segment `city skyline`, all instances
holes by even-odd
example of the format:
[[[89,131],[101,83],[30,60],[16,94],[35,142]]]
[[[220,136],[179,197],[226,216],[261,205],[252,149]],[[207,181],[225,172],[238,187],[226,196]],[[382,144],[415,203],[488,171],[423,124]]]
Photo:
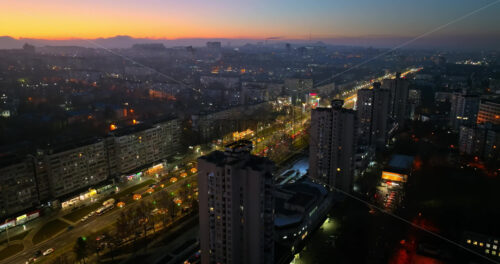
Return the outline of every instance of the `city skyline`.
[[[450,263],[499,263],[500,255],[500,57],[500,0],[403,0],[336,0],[172,1],[158,0],[14,1],[0,0],[0,201],[0,264],[39,263],[55,264],[78,263],[206,264],[365,263],[375,264]]]
[[[88,1],[66,5],[62,1],[56,0],[40,3],[32,0],[5,4],[5,11],[0,20],[5,27],[0,30],[0,36],[9,36],[15,38],[59,40],[109,38],[120,35],[155,40],[167,40],[200,38],[207,39],[213,38],[234,39],[308,40],[312,39],[329,43],[380,45],[393,45],[446,25],[420,41],[427,45],[447,44],[450,38],[456,40],[473,37],[474,41],[469,45],[481,47],[496,42],[500,36],[500,23],[500,18],[496,15],[500,10],[499,1],[482,0],[457,3],[448,0],[437,3],[431,1],[409,2],[395,4],[388,0],[375,2],[365,1],[346,1],[324,2],[311,6],[297,0],[284,2],[280,1],[269,3],[262,1],[253,1],[249,3],[222,1],[210,4],[196,1],[170,2],[165,3],[154,0],[138,3],[131,1],[121,1],[119,7],[116,2]]]

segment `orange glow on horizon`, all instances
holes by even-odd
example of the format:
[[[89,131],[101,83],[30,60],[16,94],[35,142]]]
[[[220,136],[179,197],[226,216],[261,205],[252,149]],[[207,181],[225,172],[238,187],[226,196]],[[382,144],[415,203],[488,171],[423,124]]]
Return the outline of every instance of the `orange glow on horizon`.
[[[22,10],[28,8],[33,9],[33,7],[26,7],[19,3],[14,2],[12,6],[20,6],[19,8],[11,7],[1,11],[0,22],[3,26],[0,30],[0,36],[9,36],[17,39],[24,38],[30,38],[52,40],[72,40],[85,39],[108,38],[118,36],[129,36],[135,38],[162,39],[171,40],[185,38],[233,38],[264,39],[271,34],[277,34],[270,29],[253,27],[243,28],[230,24],[208,21],[201,17],[191,17],[181,14],[173,14],[169,17],[158,14],[142,13],[138,12],[130,13],[125,13],[118,10],[80,10],[72,6],[64,6],[40,7],[40,10]]]
[[[68,3],[63,0],[53,0],[43,3],[33,0],[11,1],[2,6],[0,36],[9,36],[15,38],[30,38],[52,40],[66,40],[108,38],[118,36],[128,36],[136,38],[161,39],[167,40],[197,38],[205,39],[216,38],[247,39],[263,40],[271,36],[286,36],[286,39],[307,39],[309,35],[304,33],[304,29],[288,23],[286,26],[278,24],[264,26],[249,22],[244,18],[228,16],[212,16],[219,10],[217,4],[208,6],[185,3],[171,3],[170,7],[159,5],[157,9],[145,4],[139,4],[128,1],[122,5],[115,1],[85,1]],[[330,29],[323,29],[328,36],[332,37]],[[350,31],[342,31],[340,35],[350,35]],[[322,33],[318,31],[314,36],[319,38]]]

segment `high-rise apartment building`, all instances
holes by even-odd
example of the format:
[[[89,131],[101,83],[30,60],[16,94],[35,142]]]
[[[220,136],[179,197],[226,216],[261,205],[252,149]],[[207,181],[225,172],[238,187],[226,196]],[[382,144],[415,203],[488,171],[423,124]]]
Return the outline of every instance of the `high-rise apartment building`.
[[[461,126],[459,133],[459,149],[461,153],[478,156],[484,159],[490,160],[494,160],[499,158],[500,140],[500,125],[494,125],[490,123],[485,124],[480,124],[468,126]]]
[[[85,141],[53,147],[47,150],[44,156],[44,162],[48,169],[48,175],[51,197],[59,197],[95,185],[104,181],[109,178],[109,171],[106,147],[102,139],[91,139]]]
[[[107,138],[93,138],[76,142],[52,145],[33,154],[24,154],[20,158],[2,157],[0,161],[0,217],[12,215],[28,209],[47,201],[77,194],[96,186],[114,177],[130,172],[135,172],[162,160],[174,155],[180,146],[180,124],[178,119],[170,119],[150,125],[139,125],[114,131]]]
[[[458,130],[460,126],[465,125],[471,125],[476,123],[480,100],[479,96],[475,95],[468,94],[464,91],[462,92],[454,93],[452,96],[451,101],[450,120],[450,124],[453,130]]]
[[[393,119],[397,122],[399,126],[403,126],[405,121],[409,116],[408,102],[409,92],[409,81],[401,77],[401,73],[397,73],[395,79],[387,79],[383,80],[382,85],[382,89],[387,89],[391,92],[390,114]]]
[[[498,125],[500,125],[500,102],[499,100],[493,101],[495,100],[482,100],[480,103],[479,107],[479,111],[477,117],[477,123],[490,123]]]
[[[327,185],[332,189],[336,188],[348,192],[352,190],[353,177],[355,168],[355,159],[357,135],[357,123],[356,112],[342,107],[344,101],[340,100],[333,100],[331,108],[317,108],[312,110],[311,117],[310,145],[309,166],[309,173],[311,178],[316,182]]]
[[[111,133],[111,137],[106,139],[108,150],[110,153],[110,164],[111,172],[115,175],[125,174],[144,166],[150,165],[153,163],[174,155],[179,148],[180,144],[179,133],[181,127],[177,118],[172,120],[163,122],[152,125],[146,124],[141,124],[134,126],[116,130]]]
[[[0,161],[0,217],[5,217],[10,215],[33,207],[39,204],[39,197],[38,195],[34,168],[33,164],[29,158],[9,157],[3,157]]]
[[[390,91],[386,89],[381,89],[380,83],[377,82],[373,84],[373,89],[358,89],[357,96],[356,108],[359,125],[359,143],[363,145],[372,146],[376,146],[381,149],[385,146],[387,139],[387,129],[389,113],[390,99]]]
[[[249,154],[252,148],[252,141],[239,141],[225,147],[225,152],[215,151],[198,159],[199,212],[200,226],[200,243],[203,264],[214,263],[273,263],[274,253],[274,207],[272,170],[274,165],[270,160]]]

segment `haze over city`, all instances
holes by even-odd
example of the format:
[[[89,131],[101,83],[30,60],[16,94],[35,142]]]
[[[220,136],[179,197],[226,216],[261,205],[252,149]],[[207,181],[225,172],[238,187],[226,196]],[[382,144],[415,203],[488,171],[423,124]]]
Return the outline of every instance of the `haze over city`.
[[[0,264],[314,264],[318,263],[369,264],[500,264],[500,0],[313,0],[212,0],[45,0],[0,1]]]
[[[469,1],[412,1],[396,2],[387,0],[377,1],[317,1],[310,3],[301,0],[257,1],[159,1],[155,0],[139,1],[128,0],[122,1],[76,1],[69,4],[65,1],[50,0],[46,1],[0,1],[2,10],[0,35],[18,38],[53,40],[49,42],[40,42],[58,45],[75,42],[59,40],[110,38],[118,35],[152,40],[199,39],[231,39],[236,44],[251,40],[271,39],[275,41],[284,40],[304,41],[313,40],[331,44],[388,47],[393,46],[437,28],[488,5],[479,15],[470,15],[411,45],[421,47],[462,48],[497,48],[496,44],[500,37],[500,6],[489,0]],[[201,41],[191,40],[191,45],[199,45]],[[115,47],[121,44],[117,41]]]

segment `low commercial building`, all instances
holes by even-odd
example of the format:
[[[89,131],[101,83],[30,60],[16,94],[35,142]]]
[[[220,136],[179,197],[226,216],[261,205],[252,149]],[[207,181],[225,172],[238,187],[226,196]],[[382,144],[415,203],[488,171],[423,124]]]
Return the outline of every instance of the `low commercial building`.
[[[307,179],[290,184],[281,185],[276,189],[275,194],[276,207],[275,210],[275,239],[276,241],[292,245],[303,240],[316,228],[320,225],[326,216],[333,202],[333,193],[328,192],[326,188]]]
[[[393,155],[390,161],[387,165],[382,172],[382,178],[388,186],[399,186],[402,184],[406,183],[408,178],[411,174],[413,166],[414,158],[413,156],[403,155]]]

